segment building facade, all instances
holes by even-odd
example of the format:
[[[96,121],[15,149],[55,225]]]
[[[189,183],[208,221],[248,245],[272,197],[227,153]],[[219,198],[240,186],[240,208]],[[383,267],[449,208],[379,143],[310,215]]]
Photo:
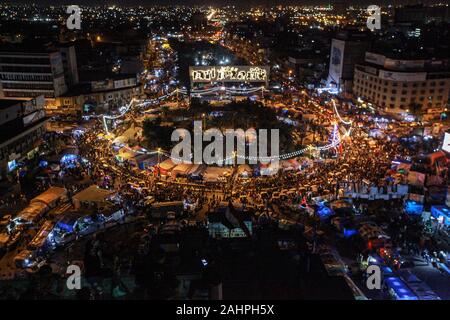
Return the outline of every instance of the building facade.
[[[450,89],[450,72],[448,60],[396,60],[388,58],[384,55],[366,52],[365,63],[356,65],[353,88],[354,95],[375,105],[382,111],[404,117],[409,115],[426,120],[437,116],[446,111]]]
[[[65,43],[57,45],[57,47],[61,54],[62,61],[63,65],[66,84],[69,88],[79,83],[78,69],[77,64],[77,58],[76,54],[75,47],[72,43]]]
[[[40,96],[33,99],[22,100],[12,99],[0,99],[0,176],[3,178],[6,174],[14,171],[20,161],[25,158],[32,158],[38,151],[41,138],[45,132],[45,125],[48,119],[45,115],[44,107],[45,101],[44,96]]]
[[[0,97],[5,98],[31,98],[43,95],[47,99],[53,99],[63,94],[67,91],[67,87],[65,79],[63,61],[61,52],[57,51],[39,51],[35,52],[29,51],[11,51],[11,48],[0,48]]]
[[[102,81],[92,81],[86,84],[77,86],[63,95],[55,99],[55,103],[46,107],[48,114],[55,114],[60,113],[76,115],[97,110],[107,110],[127,104],[131,99],[140,97],[143,93],[143,89],[136,76],[127,76],[118,76],[113,79],[106,79]]]

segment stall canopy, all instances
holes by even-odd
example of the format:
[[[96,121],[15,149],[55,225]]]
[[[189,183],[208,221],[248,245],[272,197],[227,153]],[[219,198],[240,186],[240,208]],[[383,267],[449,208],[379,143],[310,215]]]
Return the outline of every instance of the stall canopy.
[[[20,212],[14,219],[20,221],[29,222],[29,223],[33,222],[38,219],[48,210],[48,206],[43,202],[41,202],[37,201],[37,202],[30,203],[30,205]]]
[[[225,177],[231,175],[233,169],[232,168],[224,167],[208,167],[204,173],[203,178],[205,181],[214,182],[218,181],[220,177]]]
[[[179,175],[184,175],[184,176],[188,175],[189,172],[193,165],[192,164],[182,163],[180,164],[179,164],[173,168],[171,173],[173,177],[175,177]]]
[[[113,144],[123,144],[127,143],[129,139],[127,137],[123,136],[119,136],[117,137],[113,140]]]
[[[246,164],[243,164],[238,166],[237,172],[239,176],[251,176],[252,174],[252,170],[250,166]]]
[[[158,162],[158,157],[157,155],[153,155],[142,154],[135,156],[133,160],[136,164],[136,166],[143,170],[149,167],[151,167],[155,166]]]
[[[100,188],[97,185],[93,185],[89,187],[74,195],[73,198],[74,201],[87,202],[102,202],[106,201],[107,198],[114,194],[114,191],[112,191]]]
[[[134,140],[138,139],[142,137],[142,128],[138,126],[133,125],[125,131],[125,132],[121,135],[127,139],[127,141]]]
[[[39,231],[28,245],[28,248],[34,250],[39,248],[42,247],[46,240],[54,225],[54,222],[48,221],[46,221],[42,226]]]
[[[259,171],[260,175],[269,175],[276,174],[280,168],[279,163],[271,162],[267,164],[261,163],[260,163],[259,167]]]
[[[193,164],[190,169],[188,173],[188,175],[194,174],[200,167],[200,165],[198,164]]]
[[[421,215],[423,211],[424,207],[423,203],[413,200],[406,200],[404,204],[404,209],[407,214],[412,215]]]
[[[117,159],[121,161],[124,161],[132,159],[138,154],[136,153],[131,150],[127,148],[124,147],[120,149],[118,154],[116,156]]]
[[[326,219],[330,217],[330,216],[334,214],[334,211],[330,208],[326,206],[322,203],[319,202],[317,206],[317,215],[318,215],[320,219]]]
[[[170,158],[165,160],[159,164],[159,167],[162,173],[166,173],[173,169],[176,165]]]
[[[407,179],[408,180],[408,184],[416,186],[423,187],[425,182],[425,174],[413,171],[409,171]]]
[[[37,202],[41,202],[48,206],[51,206],[56,202],[67,194],[67,190],[65,188],[57,187],[51,187],[36,197],[31,200],[31,203]]]
[[[298,170],[300,165],[299,164],[295,159],[291,159],[287,160],[282,160],[281,162],[281,166],[284,171],[294,170]]]
[[[206,165],[201,165],[195,164],[197,165],[193,165],[188,173],[188,177],[189,176],[192,178],[201,178],[207,167]]]

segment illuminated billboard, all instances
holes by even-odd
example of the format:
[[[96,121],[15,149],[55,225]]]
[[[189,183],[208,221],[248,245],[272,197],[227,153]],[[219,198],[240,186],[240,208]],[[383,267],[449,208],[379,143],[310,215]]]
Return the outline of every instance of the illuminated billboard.
[[[448,152],[450,153],[450,133],[446,132],[444,138],[442,149],[443,151]]]
[[[189,67],[189,72],[191,83],[221,82],[268,82],[269,78],[269,66],[203,66],[193,67]]]
[[[411,73],[411,72],[405,73],[407,72],[394,72],[382,70],[380,70],[379,73],[379,78],[386,80],[398,81],[405,82],[417,82],[426,81],[426,73],[424,72]]]
[[[336,87],[340,87],[341,77],[342,79],[343,67],[344,52],[345,46],[345,42],[337,39],[332,39],[331,51],[329,68],[329,72],[328,83],[335,83]]]

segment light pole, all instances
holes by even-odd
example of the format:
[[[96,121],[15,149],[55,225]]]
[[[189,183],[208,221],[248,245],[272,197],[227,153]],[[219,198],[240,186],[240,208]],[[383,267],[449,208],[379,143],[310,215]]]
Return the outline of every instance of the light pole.
[[[160,160],[161,148],[159,148],[157,149],[158,159],[158,167],[160,163]]]
[[[158,169],[158,177],[160,177],[160,160],[161,148],[159,148],[157,149],[157,153]]]

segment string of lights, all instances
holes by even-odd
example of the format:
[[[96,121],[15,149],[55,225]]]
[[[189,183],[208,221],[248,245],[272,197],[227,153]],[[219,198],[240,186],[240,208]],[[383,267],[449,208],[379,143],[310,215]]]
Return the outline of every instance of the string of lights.
[[[244,159],[250,161],[255,161],[270,162],[291,159],[302,155],[307,152],[319,151],[325,151],[337,147],[341,142],[339,135],[334,134],[331,143],[323,146],[314,146],[310,145],[304,148],[292,152],[270,157],[260,157],[237,155],[220,160],[219,163],[223,163],[231,161],[237,158]],[[159,154],[163,155],[177,162],[183,162],[184,159],[172,156],[172,155],[160,150],[155,150],[149,151],[145,150],[141,151],[131,150],[134,152],[141,154],[146,154],[150,155]],[[338,111],[334,100],[332,100],[334,111],[336,116],[342,124],[350,125],[348,131],[345,127],[341,127],[345,130],[344,137],[349,137],[352,131],[352,121],[347,121],[342,118]],[[158,102],[178,92],[183,94],[187,91],[183,89],[177,89],[168,94],[155,99],[143,101],[136,106],[143,106],[153,102]],[[106,119],[117,119],[125,115],[131,108],[135,100],[133,99],[121,114],[114,116],[109,116],[103,115],[103,120],[106,132],[108,132],[105,118]],[[225,88],[225,91],[242,90],[248,93],[251,89],[252,91],[265,90],[264,86],[259,88],[243,89],[233,89]],[[223,89],[223,87],[214,87],[212,88],[201,91],[205,92],[211,92]],[[335,130],[339,130],[336,123]],[[192,159],[192,153],[188,158]]]

